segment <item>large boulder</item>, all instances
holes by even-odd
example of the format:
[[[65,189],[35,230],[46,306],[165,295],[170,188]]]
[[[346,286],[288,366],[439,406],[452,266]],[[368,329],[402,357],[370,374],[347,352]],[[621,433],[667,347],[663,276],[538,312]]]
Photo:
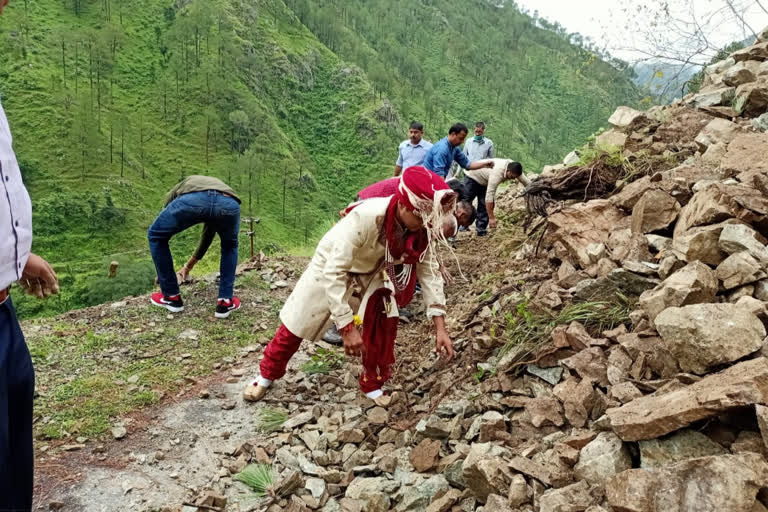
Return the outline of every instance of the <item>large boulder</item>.
[[[764,133],[742,133],[738,135],[728,144],[726,153],[721,162],[721,168],[730,175],[738,177],[743,183],[742,174],[755,172],[762,173],[768,172],[768,157],[765,150],[768,145],[768,134]]]
[[[512,475],[508,469],[507,465],[501,457],[499,451],[493,448],[490,442],[473,444],[462,466],[462,474],[465,485],[479,501],[484,503],[490,494],[506,494],[512,479]]]
[[[721,88],[699,92],[693,96],[689,102],[690,105],[697,108],[718,106],[730,104],[735,95],[736,88],[732,87],[723,87]]]
[[[390,510],[390,497],[400,486],[399,482],[382,477],[371,478],[357,477],[349,484],[344,497],[361,501],[365,504],[365,510],[373,512],[385,512]]]
[[[694,195],[690,202],[684,206],[680,213],[674,232],[675,238],[693,227],[707,225],[725,221],[730,218],[735,218],[752,225],[760,232],[768,231],[768,197],[763,196],[762,192],[751,187],[738,185],[712,184]]]
[[[642,309],[647,313],[650,320],[654,321],[657,316],[667,308],[702,303],[709,303],[713,301],[718,289],[718,282],[714,272],[707,265],[695,260],[673,274],[655,288],[644,292],[640,297],[639,302]]]
[[[696,304],[680,307],[672,307],[665,310],[655,318],[655,327],[683,371],[702,375],[712,368],[722,364],[730,363],[760,349],[766,333],[761,321],[752,313],[741,307],[734,304]]]
[[[731,219],[721,223],[691,228],[681,233],[676,233],[673,242],[672,247],[675,252],[683,257],[684,261],[691,262],[699,261],[708,265],[719,265],[728,255],[721,250],[719,246],[719,241],[720,235],[724,227],[730,224],[739,222],[735,220]]]
[[[731,255],[727,258],[717,267],[716,272],[717,278],[721,281],[724,289],[729,290],[764,279],[768,276],[764,269],[764,263],[747,251],[742,251]]]
[[[635,441],[656,438],[684,427],[699,420],[712,417],[731,410],[753,405],[768,403],[768,359],[761,357],[739,363],[719,373],[710,375],[691,385],[677,390],[650,395],[636,399],[622,407],[609,409],[607,413],[612,430],[624,441]]]
[[[658,468],[693,458],[726,454],[727,450],[705,435],[695,430],[684,429],[672,434],[655,439],[639,441],[640,455],[640,467],[646,469]]]
[[[746,251],[762,262],[768,263],[768,249],[764,242],[764,238],[748,226],[741,224],[735,224],[724,227],[718,240],[718,244],[723,251],[730,255],[742,251]]]
[[[619,106],[610,117],[608,121],[612,126],[620,130],[625,129],[631,125],[635,120],[646,115],[642,112],[627,106]]]
[[[734,59],[736,63],[750,60],[759,61],[764,61],[768,60],[768,42],[759,42],[755,44],[738,51],[731,54],[730,57]]]
[[[623,147],[625,144],[627,139],[627,135],[617,130],[611,129],[599,135],[596,139],[596,144],[601,147],[605,148],[618,146],[619,147]]]
[[[701,152],[706,151],[707,148],[715,144],[722,143],[727,144],[736,137],[740,130],[740,126],[729,120],[719,118],[715,118],[706,125],[699,133],[695,139],[695,141]]]
[[[652,189],[646,192],[637,203],[632,211],[632,217],[631,228],[633,233],[638,233],[645,234],[660,230],[665,229],[673,223],[677,217],[681,207],[678,201],[664,190]]]
[[[764,509],[756,508],[758,492],[768,484],[768,465],[758,454],[746,453],[737,455],[727,455],[697,458],[650,471],[645,469],[631,469],[616,476],[606,484],[606,499],[615,512],[751,512]]]
[[[539,512],[573,512],[586,511],[590,507],[599,503],[598,496],[590,490],[590,486],[583,480],[574,484],[558,489],[551,489],[542,494],[539,500]]]
[[[760,63],[760,62],[752,60],[742,61],[727,69],[723,75],[723,82],[725,85],[737,87],[743,84],[753,82],[757,79],[757,73]]]
[[[632,467],[632,460],[628,449],[617,435],[612,432],[602,432],[581,450],[578,462],[574,468],[574,472],[577,478],[593,484],[602,484],[610,478]]]
[[[567,250],[574,264],[579,264],[585,269],[592,264],[586,248],[592,243],[606,243],[611,230],[620,222],[624,215],[607,200],[595,200],[585,203],[581,203],[548,216],[548,226],[546,240],[550,246],[560,242]]]
[[[749,117],[757,117],[764,113],[768,110],[768,84],[761,82],[751,82],[739,86],[736,90],[733,102],[733,108],[739,115]]]
[[[729,57],[728,58],[721,60],[709,65],[705,69],[705,74],[709,75],[716,74],[720,74],[724,72],[736,64],[735,58]]]

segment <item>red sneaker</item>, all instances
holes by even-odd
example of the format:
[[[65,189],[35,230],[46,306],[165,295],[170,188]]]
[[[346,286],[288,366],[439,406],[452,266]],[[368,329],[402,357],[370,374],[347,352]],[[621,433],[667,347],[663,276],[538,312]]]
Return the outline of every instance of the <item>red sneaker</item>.
[[[184,309],[183,302],[180,295],[170,296],[166,296],[161,292],[152,293],[151,302],[154,305],[165,308],[169,311],[173,313],[181,312]]]
[[[236,310],[241,307],[241,303],[240,299],[236,297],[232,297],[231,299],[218,299],[215,315],[216,318],[227,318],[231,312]]]

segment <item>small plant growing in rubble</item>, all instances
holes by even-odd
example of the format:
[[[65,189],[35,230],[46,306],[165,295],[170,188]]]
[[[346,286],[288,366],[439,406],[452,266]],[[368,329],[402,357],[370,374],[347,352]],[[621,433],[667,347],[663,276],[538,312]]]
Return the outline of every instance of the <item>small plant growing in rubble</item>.
[[[267,407],[259,410],[257,422],[257,427],[259,431],[265,433],[274,432],[280,429],[285,422],[287,421],[288,417],[287,413],[281,409]]]
[[[264,496],[268,494],[273,495],[274,493],[273,485],[275,480],[275,474],[271,465],[265,464],[249,464],[240,472],[235,475],[233,479],[243,482],[259,496]]]
[[[340,369],[342,366],[344,361],[344,357],[341,353],[330,349],[318,348],[310,361],[305,362],[301,367],[302,371],[310,375],[315,374],[327,374],[336,369]]]
[[[524,301],[518,304],[515,313],[506,313],[505,318],[505,330],[504,335],[506,342],[500,353],[500,358],[512,349],[519,350],[520,357],[534,351],[538,345],[548,340],[557,325],[567,325],[575,321],[582,323],[585,327],[600,331],[613,328],[629,320],[629,313],[633,308],[632,300],[621,294],[617,294],[615,302],[595,301],[578,302],[567,305],[559,312],[554,314],[543,311],[531,311],[529,301]]]

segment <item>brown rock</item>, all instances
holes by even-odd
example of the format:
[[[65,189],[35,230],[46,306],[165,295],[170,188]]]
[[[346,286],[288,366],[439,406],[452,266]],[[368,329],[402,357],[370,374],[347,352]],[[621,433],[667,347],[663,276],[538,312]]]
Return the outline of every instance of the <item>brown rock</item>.
[[[633,360],[622,346],[614,346],[609,352],[608,360],[607,377],[611,385],[616,385],[627,380],[629,377],[629,372],[633,364]],[[622,336],[627,333],[623,333]]]
[[[640,233],[644,234],[666,228],[675,221],[680,210],[680,203],[673,197],[662,190],[649,190],[640,199],[632,210],[632,233]]]
[[[590,491],[590,487],[585,481],[581,481],[574,484],[558,489],[551,489],[545,492],[540,498],[539,503],[539,512],[581,512],[587,510],[589,507],[597,504],[599,500]]]
[[[625,441],[652,439],[679,429],[701,419],[712,417],[736,408],[765,403],[768,398],[768,360],[762,357],[737,364],[720,373],[711,375],[694,384],[669,393],[649,395],[635,400],[621,407],[607,411],[612,429]]]
[[[509,468],[519,473],[532,477],[550,487],[561,487],[568,484],[573,480],[573,476],[562,468],[552,465],[546,466],[535,461],[520,456],[516,456],[509,462]]]
[[[635,362],[629,372],[636,380],[641,376],[637,372],[638,368],[641,370],[646,367],[659,377],[664,378],[672,378],[679,370],[677,362],[666,348],[665,343],[660,337],[652,336],[642,336],[636,333],[630,333],[619,337],[618,340],[621,345]]]
[[[574,430],[569,436],[565,438],[562,442],[567,445],[578,450],[580,450],[590,442],[597,437],[597,432],[589,430]]]
[[[713,302],[718,289],[718,281],[713,271],[705,264],[695,261],[680,269],[652,290],[644,292],[640,297],[639,303],[652,322],[663,311],[670,307]]]
[[[738,175],[756,168],[760,171],[764,171],[768,169],[768,163],[765,159],[765,148],[768,143],[768,134],[764,133],[745,133],[737,136],[728,145],[726,154],[721,163],[721,167],[732,175]]]
[[[740,115],[747,117],[757,117],[764,113],[768,110],[768,86],[763,82],[754,82],[741,85],[736,89],[735,97],[733,103],[734,110]]]
[[[739,222],[731,219],[726,222],[692,228],[682,233],[676,234],[673,243],[673,249],[675,253],[680,255],[688,262],[693,262],[698,261],[710,265],[718,265],[728,256],[720,248],[718,244],[720,235],[724,227],[729,224]]]
[[[723,83],[729,86],[737,87],[743,84],[753,82],[757,80],[757,73],[759,65],[758,61],[742,61],[731,67],[723,74]]]
[[[627,106],[619,106],[610,117],[608,121],[614,128],[621,129],[625,129],[632,125],[636,120],[645,118],[646,114],[643,112],[639,111]]]
[[[646,469],[659,468],[682,461],[694,458],[717,455],[723,455],[727,452],[723,447],[702,433],[692,430],[684,429],[671,434],[655,439],[640,441],[640,467]]]
[[[505,494],[513,477],[507,468],[507,464],[494,451],[490,443],[478,443],[473,445],[462,467],[462,475],[466,486],[478,500],[484,503],[490,494]]]
[[[732,304],[698,304],[675,308],[668,308],[656,318],[656,327],[682,370],[701,375],[711,368],[724,363],[730,363],[759,350],[766,335],[766,331],[762,323],[754,314],[742,307]]]
[[[716,276],[722,283],[724,289],[729,290],[764,279],[768,276],[764,269],[763,263],[747,251],[742,251],[731,255],[722,262],[716,269]]]
[[[730,55],[736,62],[753,61],[758,61],[760,62],[768,60],[768,43],[764,42],[759,42],[759,43],[749,46]]]
[[[571,425],[578,428],[583,427],[586,423],[590,416],[590,413],[595,403],[595,398],[593,386],[591,381],[583,378],[580,382],[576,377],[571,377],[556,386],[553,390],[553,394],[562,402],[566,418]]]
[[[574,350],[579,351],[591,346],[592,338],[581,323],[574,321],[568,327],[565,333],[568,343]]]
[[[485,508],[490,511],[507,512],[513,512],[508,503],[507,498],[501,496],[496,494],[492,494],[487,497]]]
[[[379,425],[383,425],[387,423],[389,418],[387,410],[381,407],[374,407],[367,412],[367,417],[369,422],[373,424]]]
[[[755,405],[757,419],[761,435],[766,448],[768,448],[768,407],[761,405]]]
[[[441,446],[441,441],[429,439],[424,439],[421,443],[412,449],[410,455],[409,459],[413,467],[419,472],[426,472],[434,468],[437,464],[438,459]]]
[[[607,376],[607,370],[608,362],[604,352],[598,347],[592,347],[581,351],[574,355],[561,361],[564,366],[574,371],[583,379],[588,379],[603,387],[607,387],[609,383]]]
[[[606,483],[607,500],[615,512],[676,512],[705,511],[752,512],[760,488],[767,485],[768,464],[755,454],[740,454],[697,458],[654,470],[634,469],[623,472]]]
[[[563,413],[563,409],[561,404],[555,397],[531,398],[525,401],[525,410],[531,423],[538,428],[547,425],[561,426],[564,424]]]
[[[768,213],[768,199],[760,191],[753,188],[740,185],[713,184],[694,195],[690,202],[682,208],[674,232],[676,238],[693,227],[723,222],[731,217],[753,225],[764,222]]]
[[[698,146],[700,151],[704,152],[709,147],[717,143],[727,144],[733,140],[740,131],[739,125],[728,120],[717,118],[711,121],[700,131],[695,140]]]
[[[449,489],[444,495],[433,500],[431,504],[426,508],[427,512],[448,512],[459,500],[461,498],[462,492],[456,489]]]
[[[547,218],[549,227],[545,238],[546,246],[551,246],[559,242],[566,248],[573,263],[577,263],[583,268],[587,268],[591,263],[586,247],[593,243],[606,243],[609,234],[624,215],[607,200],[594,200],[586,203],[581,203],[551,215]]]
[[[633,384],[630,382],[622,382],[621,384],[613,385],[610,389],[609,396],[617,400],[623,404],[625,404],[643,396],[642,392]]]
[[[602,484],[607,480],[617,474],[632,467],[632,462],[628,449],[617,435],[611,432],[601,432],[598,436],[581,450],[579,460],[574,468],[575,476],[592,484]]]
[[[768,451],[764,444],[760,433],[752,431],[741,431],[738,435],[735,441],[731,444],[730,451],[735,454],[742,453],[755,453],[764,458],[768,455]]]
[[[512,478],[507,498],[509,506],[514,507],[519,507],[530,500],[530,492],[525,479],[521,474],[515,474]]]

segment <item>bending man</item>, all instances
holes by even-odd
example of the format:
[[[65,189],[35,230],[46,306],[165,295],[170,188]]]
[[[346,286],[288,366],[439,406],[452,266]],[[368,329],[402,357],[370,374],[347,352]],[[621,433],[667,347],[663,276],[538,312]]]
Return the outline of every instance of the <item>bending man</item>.
[[[193,258],[201,257],[210,245],[215,233],[219,233],[221,248],[219,294],[215,314],[216,318],[227,318],[231,312],[240,308],[240,300],[233,295],[234,282],[238,256],[238,235],[240,219],[240,200],[231,188],[217,178],[193,175],[185,179],[174,187],[166,196],[166,207],[160,214],[149,229],[148,234],[151,255],[156,268],[161,291],[153,294],[151,298],[152,304],[165,308],[174,313],[184,310],[177,276],[174,272],[172,256],[169,247],[169,238],[199,223],[205,224],[200,244]]]
[[[383,198],[375,198],[351,205],[350,210],[321,240],[312,259],[280,313],[282,324],[265,350],[260,366],[260,376],[244,390],[244,399],[251,401],[260,401],[273,381],[284,376],[288,362],[298,349],[302,339],[318,340],[333,321],[341,333],[346,355],[355,357],[362,356],[363,368],[359,383],[362,392],[382,406],[387,402],[382,396],[382,387],[390,375],[390,366],[394,361],[394,345],[399,320],[398,308],[407,305],[413,297],[417,278],[421,283],[427,315],[435,323],[436,351],[450,359],[453,355],[453,346],[445,327],[445,299],[435,244],[446,240],[442,232],[443,217],[452,213],[457,196],[442,179],[422,167],[411,167],[404,171],[395,195]],[[362,336],[355,323],[355,313],[350,301],[361,304],[357,310],[362,322]],[[395,265],[403,264],[403,270],[396,274]]]

